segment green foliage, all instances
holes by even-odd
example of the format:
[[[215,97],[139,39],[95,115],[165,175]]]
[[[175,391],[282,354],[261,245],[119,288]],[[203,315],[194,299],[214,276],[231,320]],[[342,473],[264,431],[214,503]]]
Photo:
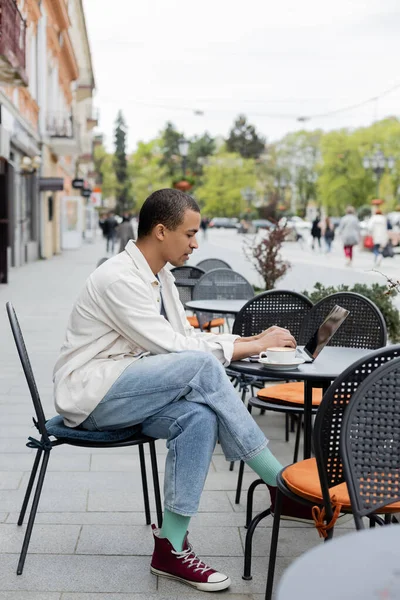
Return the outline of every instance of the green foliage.
[[[176,179],[182,172],[182,158],[179,152],[179,141],[183,136],[183,134],[177,131],[175,127],[171,122],[167,122],[165,129],[160,133],[161,145],[161,152],[160,163],[162,167],[165,167],[170,179]]]
[[[188,169],[194,176],[198,176],[202,175],[204,162],[203,159],[214,154],[215,150],[215,141],[207,132],[200,136],[195,136],[190,142],[189,150],[187,160]]]
[[[161,164],[161,144],[160,140],[153,140],[149,142],[139,142],[137,149],[131,156],[129,160],[128,170],[132,180],[132,189],[135,199],[136,210],[139,210],[146,199],[153,191],[164,188],[170,187],[170,179],[168,173],[167,167]]]
[[[258,159],[263,152],[265,147],[265,139],[257,134],[254,126],[247,123],[247,119],[245,115],[239,115],[234,124],[226,141],[227,152],[238,153],[244,158],[249,158]]]
[[[215,216],[236,217],[244,211],[245,207],[245,202],[242,195],[242,190],[247,187],[253,188],[256,184],[255,165],[254,160],[241,158],[238,154],[222,152],[210,158],[204,169],[201,185],[196,190],[196,198],[202,206],[203,213],[211,217]]]
[[[128,174],[128,166],[126,152],[126,143],[127,127],[122,112],[119,111],[116,119],[115,138],[115,144],[114,165],[117,184],[116,187],[117,213],[122,213],[133,208],[133,201],[131,193],[131,189],[130,180]]]
[[[312,291],[307,290],[302,292],[305,295],[314,303],[315,303],[329,295],[339,292],[348,291],[360,294],[366,297],[376,304],[381,311],[385,320],[390,340],[393,344],[400,341],[400,319],[399,312],[393,303],[392,297],[397,293],[393,290],[388,292],[388,287],[384,285],[380,285],[376,283],[371,285],[361,284],[356,284],[352,287],[343,285],[336,287],[330,286],[326,287],[319,283],[317,283]]]

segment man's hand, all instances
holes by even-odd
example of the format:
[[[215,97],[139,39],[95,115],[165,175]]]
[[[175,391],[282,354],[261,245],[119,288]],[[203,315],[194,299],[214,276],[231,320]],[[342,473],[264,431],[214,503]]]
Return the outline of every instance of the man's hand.
[[[260,334],[258,341],[262,347],[261,352],[269,347],[287,347],[296,348],[296,341],[292,335],[290,334],[289,330],[276,326],[274,326],[269,328]]]

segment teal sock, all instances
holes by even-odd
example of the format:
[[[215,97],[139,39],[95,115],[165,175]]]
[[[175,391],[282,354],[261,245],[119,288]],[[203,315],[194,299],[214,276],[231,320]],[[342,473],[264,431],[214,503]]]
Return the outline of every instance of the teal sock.
[[[167,538],[177,552],[183,551],[183,543],[185,538],[188,526],[190,521],[190,517],[180,515],[169,511],[165,508],[162,527],[160,533],[160,538]]]
[[[275,487],[277,474],[280,472],[283,467],[267,447],[266,448],[257,455],[246,462],[259,476],[267,484]]]

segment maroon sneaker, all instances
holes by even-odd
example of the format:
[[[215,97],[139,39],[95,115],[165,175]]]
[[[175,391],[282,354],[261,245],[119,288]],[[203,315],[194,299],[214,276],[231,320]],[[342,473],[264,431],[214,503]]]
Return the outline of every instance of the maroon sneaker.
[[[313,525],[315,524],[312,514],[312,507],[304,505],[299,502],[296,502],[284,495],[282,495],[281,519],[297,521]],[[271,513],[273,516],[275,506],[277,487],[272,486],[267,484],[271,498]]]
[[[175,551],[168,539],[159,537],[159,531],[154,524],[152,526],[155,545],[151,563],[151,572],[156,575],[178,580],[199,590],[210,592],[223,590],[229,587],[231,583],[230,578],[223,574],[218,572],[199,559],[194,552],[187,538],[188,532],[184,541],[183,550],[180,552]]]

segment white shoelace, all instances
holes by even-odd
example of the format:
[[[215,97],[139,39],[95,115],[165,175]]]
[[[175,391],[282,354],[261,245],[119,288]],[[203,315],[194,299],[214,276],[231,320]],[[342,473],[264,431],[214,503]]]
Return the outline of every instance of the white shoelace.
[[[178,559],[181,559],[184,564],[188,563],[188,566],[192,568],[194,572],[199,571],[203,574],[209,571],[214,570],[205,563],[199,559],[193,551],[192,547],[190,545],[187,549],[180,552],[172,551],[173,554],[177,556]],[[196,565],[197,560],[197,567]]]

